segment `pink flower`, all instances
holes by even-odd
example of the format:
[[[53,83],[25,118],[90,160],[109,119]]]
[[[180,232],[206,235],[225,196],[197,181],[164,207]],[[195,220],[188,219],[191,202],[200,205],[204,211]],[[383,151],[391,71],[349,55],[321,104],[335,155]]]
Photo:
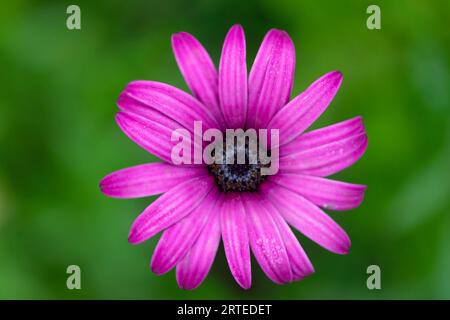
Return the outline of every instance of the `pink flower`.
[[[162,159],[165,163],[149,163],[117,171],[104,178],[100,184],[101,191],[108,196],[120,198],[134,198],[164,193],[140,214],[131,227],[129,242],[138,244],[163,231],[151,261],[151,270],[158,275],[166,273],[175,267],[178,284],[182,289],[193,289],[200,285],[209,272],[221,239],[231,272],[241,288],[249,289],[251,285],[250,248],[265,274],[275,283],[282,284],[302,279],[314,272],[313,266],[289,226],[296,228],[304,235],[331,252],[342,254],[349,252],[350,241],[345,231],[321,209],[348,210],[358,207],[363,200],[366,186],[336,181],[324,178],[350,166],[361,157],[367,146],[367,138],[361,116],[306,133],[306,129],[324,112],[337,92],[342,80],[342,74],[336,71],[325,74],[289,102],[295,69],[295,48],[287,32],[273,29],[266,34],[247,78],[245,36],[241,26],[235,25],[229,30],[224,43],[218,72],[206,51],[192,35],[184,32],[173,35],[172,44],[177,62],[193,96],[169,85],[150,81],[134,81],[127,85],[118,100],[117,122],[126,135],[144,149]],[[277,174],[263,177],[259,174],[260,165],[172,165],[171,152],[175,142],[171,141],[172,132],[182,127],[193,133],[193,121],[202,121],[204,128],[229,129],[279,129],[279,170]]]

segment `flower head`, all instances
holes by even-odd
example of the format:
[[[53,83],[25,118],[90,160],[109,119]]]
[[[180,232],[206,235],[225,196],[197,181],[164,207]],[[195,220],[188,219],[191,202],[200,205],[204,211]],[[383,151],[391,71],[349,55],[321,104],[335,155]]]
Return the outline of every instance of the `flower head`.
[[[247,289],[251,286],[250,250],[267,276],[276,283],[281,284],[299,280],[315,272],[312,265],[289,225],[329,251],[340,254],[348,253],[350,245],[349,236],[322,210],[350,210],[361,205],[366,187],[324,178],[350,166],[361,157],[367,146],[367,138],[361,116],[320,129],[304,132],[325,111],[337,92],[342,80],[342,73],[334,71],[322,76],[294,99],[290,100],[295,66],[295,48],[287,32],[273,29],[266,34],[248,76],[246,62],[246,49],[244,32],[241,26],[235,25],[229,30],[223,46],[218,73],[207,52],[193,36],[184,32],[173,35],[172,44],[176,60],[193,96],[167,84],[150,81],[135,81],[128,84],[118,99],[117,123],[127,136],[144,149],[162,159],[163,163],[151,163],[120,170],[105,177],[100,184],[101,191],[110,197],[131,198],[163,194],[140,214],[131,227],[129,242],[138,244],[163,231],[151,261],[151,270],[159,276],[176,267],[176,276],[179,286],[184,289],[193,289],[200,285],[209,272],[221,239],[231,272],[240,287]],[[182,150],[183,157],[197,156],[196,147],[202,150],[215,132],[224,133],[230,130],[277,131],[276,139],[263,140],[261,135],[245,136],[243,140],[225,140],[215,135],[214,143],[223,147],[211,150],[213,162],[191,161],[175,164],[172,158]],[[200,121],[203,130],[211,136],[206,139],[200,138],[196,125]],[[275,161],[278,168],[271,174],[263,174]],[[243,155],[244,162],[227,162]],[[186,145],[178,150],[180,136]],[[252,137],[259,150],[251,149]],[[174,131],[179,133],[174,140]]]

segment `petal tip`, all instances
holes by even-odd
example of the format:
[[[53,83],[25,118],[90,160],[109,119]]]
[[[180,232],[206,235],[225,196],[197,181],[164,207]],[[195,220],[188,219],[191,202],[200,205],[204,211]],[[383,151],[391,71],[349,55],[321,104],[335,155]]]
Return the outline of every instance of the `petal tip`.
[[[127,98],[126,95],[126,88],[128,87],[128,83],[124,90],[120,93],[117,99],[116,104],[122,111],[124,104]]]
[[[247,282],[243,283],[238,282],[239,286],[243,289],[245,290],[249,290],[251,287],[251,281],[248,281],[248,284]]]
[[[243,27],[239,24],[234,24],[229,30],[227,34],[226,39],[230,39],[228,40],[234,39],[234,41],[238,41],[240,42],[244,41],[245,43],[245,35]]]
[[[171,39],[174,40],[178,39],[186,35],[187,33],[188,32],[180,31],[178,32],[176,32],[171,35]]]
[[[238,276],[236,274],[232,273],[233,276],[236,282],[242,289],[247,290],[251,288],[251,284],[252,280],[251,279],[251,274],[244,275]],[[251,272],[250,270],[249,272]]]
[[[152,259],[150,266],[150,268],[151,272],[158,276],[160,276],[166,273],[166,271],[156,262]]]
[[[132,227],[128,236],[128,241],[129,243],[134,245],[140,243],[141,241],[138,236],[138,234],[135,228],[133,227]]]
[[[366,133],[364,132],[362,139],[361,156],[364,154],[368,146],[368,138]]]
[[[244,30],[241,24],[237,23],[233,25],[229,30],[229,32],[233,31],[237,32],[235,31],[244,31]]]
[[[270,36],[278,37],[287,42],[290,46],[294,47],[294,44],[288,32],[284,30],[275,28],[271,28],[267,33],[265,37]]]
[[[125,121],[126,115],[124,112],[120,111],[116,113],[115,118],[116,123],[122,128],[123,122]]]
[[[315,269],[312,263],[308,258],[307,261],[304,263],[306,264],[304,269],[304,273],[303,276],[306,277],[307,277],[315,273]]]
[[[351,246],[351,242],[349,238],[347,237],[344,241],[341,248],[338,248],[340,249],[336,251],[337,254],[344,255],[348,254],[350,251]]]
[[[195,289],[199,286],[198,285],[192,284],[188,282],[180,281],[178,281],[178,287],[183,290],[190,291]]]
[[[287,34],[287,32],[283,30],[275,28],[271,28],[267,33],[266,35],[278,35]]]
[[[171,37],[171,41],[172,47],[175,52],[177,52],[178,46],[182,45],[183,39],[187,38],[190,35],[186,32],[182,31],[181,32],[177,32],[172,34]]]
[[[176,280],[179,288],[183,290],[187,290],[188,291],[196,289],[202,282],[203,281],[198,281],[198,279],[194,280],[195,278],[196,277],[191,277],[186,275],[186,274],[179,269],[180,265],[178,265],[176,269]]]
[[[327,75],[329,80],[333,82],[336,86],[340,86],[341,83],[343,78],[343,75],[341,71],[336,70],[331,72]]]
[[[99,183],[98,186],[101,192],[106,195],[108,196],[107,189],[106,191],[107,187],[107,182],[108,176],[104,177]]]

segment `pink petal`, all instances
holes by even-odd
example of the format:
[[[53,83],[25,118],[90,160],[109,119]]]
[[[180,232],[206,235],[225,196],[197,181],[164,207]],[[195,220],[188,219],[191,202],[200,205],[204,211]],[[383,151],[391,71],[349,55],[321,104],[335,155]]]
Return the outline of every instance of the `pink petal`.
[[[247,80],[246,51],[245,37],[243,28],[239,25],[235,25],[229,31],[227,35],[223,46],[219,70],[219,93],[221,109],[227,124],[227,128],[233,129],[240,128],[244,128],[247,114],[247,101],[248,97]]]
[[[266,181],[260,188],[261,192],[271,201],[282,215],[286,221],[297,229],[303,234],[329,251],[340,254],[344,254],[348,253],[350,246],[350,239],[342,228],[337,224],[325,213],[315,205],[310,202],[300,195],[289,190]]]
[[[218,196],[218,189],[213,189],[202,201],[202,203],[187,216],[164,231],[154,252],[151,262],[151,270],[158,275],[164,274],[172,269],[186,254],[192,246],[208,221],[210,215],[216,204]]]
[[[307,89],[278,111],[268,124],[268,129],[279,129],[280,139],[280,144],[285,144],[291,141],[301,134],[305,130],[325,111],[337,92],[342,81],[342,73],[334,71],[323,76],[310,85]]]
[[[116,121],[123,132],[132,140],[141,147],[154,155],[167,162],[172,163],[171,156],[172,149],[175,143],[171,143],[172,132],[176,129],[148,119],[136,114],[120,112],[116,114]]]
[[[364,199],[364,193],[366,189],[366,186],[337,181],[324,178],[293,173],[281,173],[269,177],[270,181],[289,189],[303,196],[313,203],[323,208],[333,210],[349,210],[358,207]]]
[[[354,118],[347,120],[325,127],[308,132],[301,135],[289,143],[283,145],[280,149],[280,156],[282,157],[294,153],[298,153],[304,149],[308,149],[338,141],[357,134],[366,132],[363,124],[362,117],[359,116]]]
[[[177,63],[184,78],[193,95],[209,108],[209,109],[219,121],[221,123],[223,119],[219,106],[218,91],[218,78],[215,66],[207,52],[197,39],[188,33],[183,32],[172,35],[172,47]]]
[[[225,253],[232,275],[240,286],[245,289],[251,288],[251,267],[249,243],[247,229],[246,214],[242,202],[238,193],[223,194],[224,199],[221,207],[219,210],[220,214],[222,238],[223,240]]]
[[[305,148],[297,153],[293,153],[281,158],[279,162],[280,171],[287,171],[301,173],[307,175],[324,176],[328,176],[338,172],[354,164],[364,153],[367,147],[367,136],[364,132],[358,134],[352,135],[334,142],[310,148]]]
[[[130,243],[137,244],[145,241],[159,232],[177,222],[181,219],[186,216],[200,204],[213,187],[214,182],[211,176],[205,176],[192,179],[178,185],[167,192],[160,197],[145,209],[137,218],[132,225],[128,239]]]
[[[178,121],[174,119],[167,116],[156,109],[148,106],[147,102],[137,98],[125,92],[122,92],[119,97],[117,103],[120,110],[124,113],[137,115],[143,118],[150,120],[173,130],[182,127]]]
[[[288,255],[291,268],[293,276],[293,280],[300,280],[308,276],[314,272],[313,266],[308,257],[304,251],[296,237],[284,219],[273,206],[270,202],[266,201],[265,200],[264,205],[265,206],[272,209],[269,210],[277,226],[281,236],[284,242],[286,250]]]
[[[145,117],[149,113],[148,109],[152,109],[174,120],[179,123],[181,127],[188,129],[193,132],[194,125],[194,121],[201,121],[205,129],[212,128],[218,128],[218,124],[213,114],[194,98],[185,92],[167,84],[151,81],[134,81],[129,83],[121,95],[118,101],[119,106],[122,110],[139,114]]]
[[[201,151],[204,144],[202,138],[192,133],[191,129],[186,129],[172,119],[161,115],[151,116],[148,112],[145,115],[128,111],[121,111],[116,114],[116,121],[121,129],[128,137],[142,148],[168,163],[173,164],[172,157],[172,152],[174,147],[179,144],[182,138],[184,142],[190,142],[190,156],[191,164],[180,164],[176,163],[176,165],[194,167],[195,156],[193,151],[196,147]],[[178,139],[172,140],[172,135],[176,131]]]
[[[176,267],[176,277],[180,288],[187,290],[191,290],[197,288],[203,281],[206,277],[213,263],[220,241],[221,234],[220,229],[220,215],[214,212],[211,215],[206,227],[202,231],[193,246],[187,254]]]
[[[118,198],[132,198],[145,197],[162,193],[187,180],[194,177],[209,174],[204,167],[189,167],[175,166],[165,163],[149,163],[119,170],[108,175],[100,182],[100,188],[103,193],[108,196]]]
[[[244,200],[245,211],[247,215],[249,237],[251,246],[253,253],[264,272],[272,281],[279,284],[292,282],[292,272],[284,242],[279,232],[276,224],[266,207],[261,205],[261,199],[254,194],[244,193],[242,196]]]
[[[256,129],[265,128],[267,124],[276,112],[280,109],[289,101],[293,80],[295,68],[295,49],[292,41],[287,33],[280,30],[272,29],[266,35],[257,54],[249,76],[249,99],[248,108],[247,127]]]

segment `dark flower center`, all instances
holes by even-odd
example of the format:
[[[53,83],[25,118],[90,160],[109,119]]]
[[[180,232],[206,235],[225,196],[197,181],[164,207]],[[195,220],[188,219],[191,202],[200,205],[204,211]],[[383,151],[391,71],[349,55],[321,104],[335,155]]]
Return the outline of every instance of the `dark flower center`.
[[[261,168],[269,166],[270,164],[266,165],[262,164],[257,151],[254,147],[255,145],[251,146],[248,139],[245,139],[245,143],[240,143],[236,140],[231,143],[224,143],[223,152],[219,155],[215,155],[216,162],[207,166],[209,171],[214,177],[217,185],[223,192],[252,192],[256,191],[259,185],[265,178],[265,176],[261,174]],[[245,162],[242,161],[245,155]],[[238,161],[240,157],[241,161]]]

